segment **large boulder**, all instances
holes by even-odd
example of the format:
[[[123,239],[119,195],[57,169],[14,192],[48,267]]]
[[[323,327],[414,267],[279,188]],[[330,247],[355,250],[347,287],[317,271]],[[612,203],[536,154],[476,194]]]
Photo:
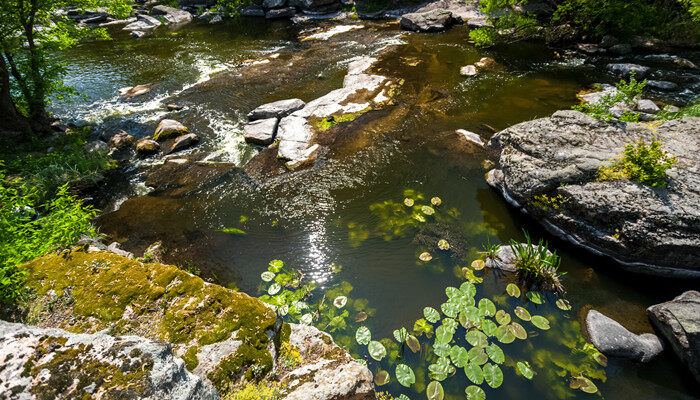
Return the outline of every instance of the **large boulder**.
[[[595,310],[590,310],[586,317],[586,328],[592,344],[602,353],[608,356],[624,358],[642,362],[647,362],[653,359],[663,350],[663,346],[659,338],[655,334],[648,333],[637,335],[629,331],[616,321]]]
[[[0,321],[0,397],[9,399],[60,398],[154,398],[178,400],[218,400],[219,396],[212,386],[188,371],[183,360],[175,356],[169,344],[136,336],[115,337],[104,333],[88,334],[78,334],[59,329],[45,329]]]
[[[558,111],[550,117],[520,123],[498,133],[488,143],[498,154],[498,167],[487,174],[487,182],[500,192],[509,203],[539,221],[551,233],[597,254],[610,256],[626,268],[635,271],[671,276],[700,276],[700,210],[697,206],[700,202],[700,177],[694,169],[700,162],[700,118],[684,118],[656,124],[603,122],[576,111]],[[668,187],[650,187],[625,179],[602,181],[598,179],[598,170],[620,155],[626,144],[642,140],[648,143],[653,137],[662,140],[664,149],[678,157],[678,164],[668,171]]]
[[[151,15],[156,16],[163,18],[166,22],[166,24],[181,24],[190,22],[192,20],[192,16],[189,12],[176,8],[170,7],[163,5],[158,5],[153,7],[151,11]]]
[[[452,12],[444,9],[434,9],[429,11],[404,14],[400,21],[400,25],[403,29],[421,32],[436,32],[448,29],[459,21],[453,16]]]
[[[244,126],[244,138],[247,143],[266,146],[272,143],[276,135],[279,120],[276,118],[269,118],[267,119],[257,120],[249,123]]]
[[[282,100],[262,105],[249,112],[247,116],[249,120],[253,120],[275,118],[283,118],[304,107],[305,103],[299,99],[289,99],[285,100]]]
[[[687,291],[671,301],[648,307],[647,312],[654,326],[668,342],[673,350],[688,367],[700,383],[700,291]]]
[[[172,145],[165,153],[168,154],[182,150],[186,149],[193,146],[199,142],[199,137],[195,134],[192,133],[180,136],[175,139]]]
[[[138,32],[147,32],[152,30],[163,24],[158,19],[148,15],[139,15],[138,20],[129,24],[125,26],[122,30],[129,31],[133,33]]]
[[[189,133],[188,130],[184,125],[179,122],[175,120],[167,119],[163,119],[159,124],[155,132],[154,136],[154,140],[161,141],[173,137],[175,137]]]

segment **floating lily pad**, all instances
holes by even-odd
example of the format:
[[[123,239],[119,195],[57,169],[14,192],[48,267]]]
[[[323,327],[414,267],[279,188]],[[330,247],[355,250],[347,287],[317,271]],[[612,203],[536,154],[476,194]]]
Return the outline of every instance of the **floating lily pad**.
[[[471,282],[463,282],[459,289],[465,296],[472,298],[476,295],[476,286]]]
[[[579,389],[586,393],[596,393],[598,390],[597,386],[589,379],[583,376],[577,376],[579,377],[574,377],[570,383],[570,387],[573,389]]]
[[[410,198],[405,198],[404,200],[404,204],[409,207],[412,207],[414,204],[414,200]]]
[[[498,366],[493,364],[487,363],[482,368],[484,375],[484,379],[489,386],[493,388],[498,388],[503,382],[503,375],[502,371]]]
[[[409,348],[413,353],[417,353],[420,349],[420,343],[418,339],[414,336],[410,334],[406,340],[406,343]]]
[[[436,341],[442,343],[449,344],[453,337],[453,331],[445,326],[441,325],[436,330]]]
[[[472,322],[477,322],[480,320],[479,309],[473,306],[468,306],[462,311],[467,319]]]
[[[440,320],[440,316],[439,311],[431,307],[425,307],[423,311],[425,318],[428,322],[435,323]]]
[[[409,387],[415,383],[415,376],[413,370],[408,366],[404,364],[397,365],[395,374],[397,379],[402,386]]]
[[[449,356],[451,349],[448,343],[444,343],[436,340],[432,347],[433,348],[433,352],[439,357],[445,357]]]
[[[516,322],[511,322],[508,326],[509,329],[512,334],[517,338],[523,340],[527,338],[527,332],[523,326]]]
[[[545,317],[537,315],[533,315],[531,319],[532,324],[536,326],[538,328],[543,330],[547,330],[550,329],[550,324],[548,320]]]
[[[556,303],[557,307],[561,309],[566,311],[571,310],[571,306],[567,299],[558,299]]]
[[[269,264],[268,269],[270,272],[277,273],[281,271],[284,266],[284,265],[283,261],[279,260],[272,260]]]
[[[597,352],[593,357],[596,361],[599,364],[604,367],[607,367],[608,363],[608,360],[606,356],[601,353]]]
[[[441,205],[442,201],[439,197],[435,197],[431,198],[431,204],[435,206],[437,206]]]
[[[428,252],[424,252],[419,255],[419,259],[422,261],[427,262],[431,260],[432,260],[432,255]]]
[[[502,325],[497,328],[495,337],[502,343],[506,344],[511,343],[515,340],[515,336],[509,327],[510,326],[504,325]]]
[[[454,333],[458,325],[457,321],[455,319],[451,318],[444,318],[442,321],[442,325],[449,329]]]
[[[472,382],[477,385],[483,384],[484,379],[483,372],[479,364],[474,362],[470,362],[464,367],[464,371],[467,378]]]
[[[448,242],[444,239],[442,239],[438,241],[438,248],[441,250],[449,250],[450,246]]]
[[[494,316],[496,312],[496,308],[494,303],[490,300],[486,298],[482,298],[479,302],[479,306],[480,314],[486,316]]]
[[[375,380],[374,380],[376,385],[381,386],[388,383],[390,380],[390,376],[388,372],[384,370],[380,370],[375,376]]]
[[[485,264],[483,260],[476,260],[471,263],[471,267],[475,270],[482,270],[485,266]]]
[[[451,298],[463,295],[462,294],[462,292],[458,289],[454,287],[447,287],[445,290],[445,292],[449,299],[450,298]]]
[[[515,315],[519,318],[524,321],[529,321],[531,320],[531,316],[529,312],[524,308],[519,306],[517,306],[514,311]]]
[[[279,307],[278,306],[278,311],[281,316],[285,316],[288,314],[289,310],[289,306],[285,304]]]
[[[281,285],[278,283],[273,283],[268,289],[268,293],[271,297],[272,296],[278,293],[281,289]]]
[[[380,342],[376,341],[370,341],[368,345],[368,351],[371,357],[377,361],[381,361],[386,355],[386,348]]]
[[[404,343],[408,337],[410,335],[405,327],[400,327],[402,328],[393,331],[393,334],[396,340],[400,343]]]
[[[485,400],[486,396],[485,392],[479,386],[471,385],[465,389],[465,393],[467,397],[467,400]]]
[[[468,354],[470,362],[478,365],[482,365],[487,362],[489,358],[485,351],[483,347],[474,347],[469,350]]]
[[[420,214],[416,214],[412,217],[420,222],[426,222],[426,220],[424,216]]]
[[[455,366],[459,368],[464,368],[468,364],[469,360],[468,355],[468,351],[464,347],[458,346],[453,346],[450,351],[450,358]]]
[[[485,347],[488,343],[486,335],[482,332],[478,330],[472,330],[467,332],[465,336],[467,342],[476,347]]]
[[[544,298],[543,296],[540,292],[536,291],[528,291],[526,295],[528,299],[532,302],[536,304],[543,304],[544,302]]]
[[[511,318],[509,314],[503,310],[498,310],[495,315],[496,320],[500,325],[504,325],[508,324],[511,320]]]
[[[357,329],[356,334],[356,340],[358,344],[365,345],[369,344],[371,340],[371,332],[369,328],[365,326],[361,326]]]
[[[492,343],[486,347],[485,351],[489,357],[494,363],[499,364],[503,363],[505,360],[505,356],[502,350],[499,346],[494,343]]]
[[[345,296],[337,296],[333,302],[333,303],[336,308],[343,308],[347,303],[347,297]]]
[[[459,312],[459,307],[455,304],[450,302],[446,302],[446,303],[441,304],[441,309],[443,313],[447,316],[451,318],[456,318]]]
[[[421,212],[426,215],[433,215],[435,212],[434,208],[429,206],[422,206],[421,208]]]
[[[430,400],[444,400],[444,390],[440,382],[435,381],[431,381],[428,385],[426,391],[427,398]]]
[[[517,362],[517,368],[521,375],[530,380],[534,377],[534,373],[529,364],[530,363],[518,361],[520,362]]]
[[[366,320],[368,316],[366,312],[359,312],[355,317],[355,322],[362,322]]]
[[[521,292],[518,286],[513,283],[509,283],[506,288],[506,291],[510,296],[515,297],[520,297],[521,293]]]
[[[411,399],[407,396],[403,394],[399,395],[396,400],[409,400]]]
[[[481,326],[481,330],[483,331],[485,335],[490,336],[495,336],[496,332],[498,326],[492,321],[487,319],[484,319]]]

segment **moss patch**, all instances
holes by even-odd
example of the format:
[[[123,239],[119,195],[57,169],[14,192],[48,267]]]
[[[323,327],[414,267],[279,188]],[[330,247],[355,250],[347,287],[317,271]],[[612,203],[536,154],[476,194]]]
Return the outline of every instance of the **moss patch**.
[[[369,106],[368,108],[357,112],[343,114],[339,116],[330,116],[326,118],[320,118],[312,119],[308,122],[319,131],[325,131],[338,124],[343,123],[350,122],[354,120],[363,114],[370,110]]]

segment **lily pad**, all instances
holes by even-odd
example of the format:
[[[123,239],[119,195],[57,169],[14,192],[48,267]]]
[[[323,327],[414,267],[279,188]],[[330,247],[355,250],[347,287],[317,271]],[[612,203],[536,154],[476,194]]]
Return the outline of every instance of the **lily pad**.
[[[409,207],[412,207],[414,204],[415,203],[413,199],[409,198],[405,198],[404,200],[404,204]]]
[[[472,269],[477,270],[482,270],[485,266],[485,264],[483,260],[476,260],[471,263],[471,265]]]
[[[300,323],[304,325],[310,325],[313,321],[313,315],[311,314],[304,314],[300,319]]]
[[[270,282],[273,278],[274,280],[275,275],[274,273],[269,271],[266,271],[261,274],[261,279],[265,282]]]
[[[567,299],[558,299],[556,303],[557,307],[561,309],[566,311],[571,310],[571,306]]]
[[[516,322],[511,322],[508,326],[508,328],[513,335],[517,338],[523,340],[524,340],[528,337],[527,332],[523,326]]]
[[[441,304],[441,309],[443,313],[447,316],[451,318],[454,318],[458,316],[459,310],[458,306],[455,304],[450,302],[446,302],[446,303]]]
[[[467,397],[467,400],[485,400],[486,396],[485,392],[479,386],[471,385],[465,389],[465,393]]]
[[[437,245],[440,250],[449,250],[450,246],[448,242],[444,239],[440,239],[442,240],[439,240]]]
[[[368,345],[368,351],[371,357],[377,361],[381,361],[386,355],[386,348],[380,342],[376,341],[370,341]]]
[[[448,298],[452,298],[463,295],[462,294],[462,292],[458,289],[454,287],[448,286],[447,288],[446,286],[445,292],[448,297]]]
[[[441,325],[436,330],[436,341],[438,342],[447,344],[450,343],[453,337],[453,331],[445,326]]]
[[[431,307],[425,307],[423,311],[425,318],[428,322],[435,323],[440,320],[440,316],[439,311]]]
[[[284,266],[284,262],[280,260],[272,260],[269,264],[267,269],[271,272],[276,273],[280,272]]]
[[[445,343],[437,341],[432,345],[433,351],[438,357],[445,357],[449,356],[451,349],[448,343]]]
[[[455,332],[458,325],[458,323],[455,319],[451,318],[444,318],[442,321],[442,325],[449,329],[454,333]]]
[[[416,337],[410,334],[406,340],[406,343],[409,348],[413,353],[417,353],[420,349],[420,343]]]
[[[524,308],[520,306],[517,306],[514,311],[515,315],[519,318],[524,321],[529,321],[531,320],[531,316],[529,312]]]
[[[496,312],[496,308],[494,303],[490,300],[486,298],[482,298],[479,302],[479,306],[480,314],[487,316],[494,316]]]
[[[435,212],[434,208],[429,206],[422,206],[421,209],[422,213],[426,215],[433,215]]]
[[[520,362],[517,362],[517,369],[520,373],[523,376],[529,380],[533,379],[534,373],[534,372],[531,368],[529,364],[530,363],[518,361]]]
[[[428,385],[426,391],[427,398],[430,400],[444,400],[444,390],[441,384],[437,381],[431,381]]]
[[[536,326],[538,328],[543,330],[547,330],[550,329],[550,324],[548,320],[545,317],[537,315],[533,315],[531,319],[532,324]]]
[[[532,302],[536,304],[543,304],[544,302],[544,298],[542,294],[540,292],[536,291],[531,291],[527,292],[526,297]]]
[[[472,322],[477,322],[480,320],[479,309],[473,306],[468,306],[462,311],[467,319]]]
[[[499,346],[494,343],[492,343],[486,347],[485,351],[489,357],[494,363],[499,364],[503,363],[505,360],[505,356],[502,350]]]
[[[486,335],[482,332],[478,330],[472,330],[467,332],[465,336],[466,340],[473,346],[478,347],[483,347],[487,346],[488,342]]]
[[[400,343],[404,343],[408,337],[410,335],[405,327],[400,327],[402,328],[393,331],[393,334],[396,340]]]
[[[469,362],[464,368],[465,374],[470,381],[477,385],[483,384],[484,379],[483,372],[479,364],[473,362]]]
[[[278,283],[273,283],[268,289],[268,293],[271,297],[272,296],[278,293],[281,289],[281,285]]]
[[[463,282],[459,289],[465,296],[472,298],[476,295],[476,287],[473,283],[469,282]]]
[[[431,260],[432,260],[432,255],[428,252],[424,252],[419,255],[419,259],[422,261],[427,262]]]
[[[441,205],[442,201],[439,197],[432,197],[431,200],[431,204],[435,206],[437,206]]]
[[[347,297],[345,296],[337,296],[333,302],[333,303],[336,308],[343,308],[347,303]]]
[[[468,351],[464,347],[458,346],[453,346],[450,351],[450,358],[455,366],[459,368],[464,368],[468,364],[469,360],[468,355]]]
[[[484,319],[481,326],[481,330],[483,331],[485,335],[490,336],[495,336],[498,326],[492,321],[488,319]]]
[[[515,336],[511,330],[508,325],[502,325],[497,328],[495,337],[502,343],[506,344],[511,343],[515,340]]]
[[[489,358],[485,351],[483,347],[474,347],[469,350],[468,354],[470,363],[475,363],[478,365],[482,365],[487,362]]]
[[[498,310],[495,315],[496,320],[500,325],[504,325],[508,324],[511,320],[511,318],[509,314],[503,310]]]
[[[366,320],[368,316],[366,312],[360,312],[354,317],[355,322],[362,322]]]
[[[520,297],[521,293],[521,292],[518,286],[513,283],[509,283],[506,288],[506,291],[510,296],[515,297]]]
[[[502,371],[498,366],[493,364],[487,363],[482,368],[484,375],[484,379],[489,386],[493,388],[499,388],[503,382],[503,375]]]
[[[371,332],[369,328],[365,326],[361,326],[357,329],[356,334],[356,340],[358,344],[365,345],[369,344],[371,340]]]
[[[395,374],[397,379],[402,386],[409,387],[415,383],[415,375],[412,369],[408,366],[404,364],[397,365]]]
[[[380,370],[375,376],[374,380],[376,385],[381,386],[389,382],[390,381],[390,377],[388,372],[384,370]]]

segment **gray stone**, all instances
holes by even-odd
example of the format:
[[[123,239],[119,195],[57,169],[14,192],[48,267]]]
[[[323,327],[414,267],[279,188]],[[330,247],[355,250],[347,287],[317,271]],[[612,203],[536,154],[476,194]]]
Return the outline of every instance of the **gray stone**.
[[[634,73],[635,78],[641,78],[645,76],[649,71],[649,67],[644,66],[636,64],[628,63],[612,63],[607,65],[608,69],[613,72],[624,77],[628,77]]]
[[[606,51],[605,49],[595,44],[585,43],[580,43],[576,45],[577,49],[586,53],[589,54],[605,53]]]
[[[219,23],[223,21],[223,17],[221,15],[217,15],[209,21],[210,24],[214,24]]]
[[[453,12],[443,9],[436,9],[424,12],[408,13],[403,15],[400,21],[400,25],[403,29],[421,32],[435,32],[447,30],[457,22],[452,13]]]
[[[135,142],[135,138],[131,135],[124,131],[119,131],[110,138],[108,142],[109,147],[117,149],[122,149],[131,146]]]
[[[262,4],[263,8],[268,9],[280,8],[284,7],[287,3],[287,0],[263,0]]]
[[[462,129],[458,129],[456,132],[461,135],[464,139],[473,144],[479,147],[483,148],[485,144],[484,143],[479,135],[473,132]]]
[[[118,255],[129,258],[134,258],[134,257],[133,253],[126,251],[121,249],[121,245],[117,242],[112,242],[111,244],[107,246],[107,251],[111,252]]]
[[[149,31],[156,28],[163,24],[159,20],[155,18],[148,15],[139,15],[137,21],[129,24],[125,26],[122,30],[135,32],[140,31]]]
[[[150,139],[142,139],[137,142],[136,148],[136,152],[141,155],[148,155],[157,153],[160,149],[160,145],[157,141]]]
[[[261,105],[250,112],[247,116],[249,120],[253,120],[273,118],[282,118],[287,116],[298,110],[302,109],[306,105],[301,99],[287,99]]]
[[[466,65],[468,66],[463,66],[460,70],[460,74],[463,76],[474,76],[478,74],[476,67],[473,65]]]
[[[99,152],[106,152],[109,150],[109,146],[107,144],[100,140],[95,140],[93,141],[87,142],[84,146],[84,151],[88,153]]]
[[[169,138],[178,136],[186,134],[188,130],[184,125],[179,122],[175,120],[167,119],[163,119],[159,124],[154,134],[154,139],[157,141],[161,141]]]
[[[168,154],[186,149],[198,143],[199,139],[197,135],[191,133],[177,137],[171,147],[167,150],[166,154]]]
[[[296,9],[293,7],[286,7],[288,8],[274,9],[268,10],[265,14],[265,18],[270,19],[276,19],[289,18],[293,17],[296,13]]]
[[[626,55],[632,53],[632,46],[629,44],[619,44],[612,46],[608,49],[608,53],[609,52],[616,55]]]
[[[645,113],[652,114],[656,114],[660,112],[660,108],[652,101],[647,99],[640,99],[636,101],[635,109],[638,111]]]
[[[276,135],[279,120],[275,117],[266,119],[258,120],[249,123],[244,126],[244,138],[246,142],[253,144],[266,146],[272,143]]]
[[[192,16],[189,12],[179,9],[163,5],[159,5],[154,7],[151,11],[151,15],[157,16],[161,16],[166,22],[166,24],[182,24],[190,22],[192,20]]]
[[[96,398],[106,398],[117,392],[126,392],[119,383],[113,381],[114,371],[133,377],[128,383],[130,393],[139,398],[186,400],[218,400],[219,396],[212,386],[187,370],[183,360],[173,355],[172,345],[135,336],[114,337],[104,333],[88,334],[77,334],[58,329],[45,329],[0,321],[0,398],[15,399],[34,399],[37,393],[46,393],[48,398],[81,398],[89,393]],[[26,367],[31,366],[28,374]]]
[[[672,82],[667,81],[653,80],[647,80],[647,82],[646,86],[649,87],[657,89],[669,91],[674,90],[678,88],[678,85]]]
[[[686,118],[671,120],[654,127],[639,123],[603,122],[576,111],[559,111],[549,117],[517,124],[494,135],[488,145],[498,153],[498,167],[487,174],[487,182],[500,192],[508,202],[541,223],[551,233],[596,254],[610,256],[627,270],[669,276],[700,276],[700,210],[697,206],[700,202],[700,177],[691,166],[700,164],[700,144],[697,133],[700,129],[700,118]],[[601,181],[597,179],[598,170],[620,155],[626,144],[642,140],[648,143],[652,137],[662,141],[664,149],[682,161],[668,172],[668,187],[651,187],[624,179]],[[534,196],[564,199],[561,207],[538,207],[532,203]]]
[[[336,0],[295,0],[299,7],[303,8],[305,10],[312,11],[325,8],[332,5],[338,1]]]
[[[246,7],[241,11],[241,15],[247,17],[264,17],[265,15],[265,11],[259,6],[255,5],[251,5],[247,7]]]
[[[600,43],[600,46],[606,49],[618,44],[619,40],[615,37],[611,35],[605,35],[602,39]]]
[[[599,351],[608,356],[624,358],[642,362],[648,362],[657,356],[663,349],[662,344],[658,337],[650,333],[639,335],[633,334],[616,321],[595,310],[590,310],[586,317],[586,326],[591,342]]]
[[[655,327],[671,346],[674,351],[695,376],[696,380],[700,383],[700,292],[694,290],[685,292],[671,301],[651,306],[647,310],[650,319]]]

